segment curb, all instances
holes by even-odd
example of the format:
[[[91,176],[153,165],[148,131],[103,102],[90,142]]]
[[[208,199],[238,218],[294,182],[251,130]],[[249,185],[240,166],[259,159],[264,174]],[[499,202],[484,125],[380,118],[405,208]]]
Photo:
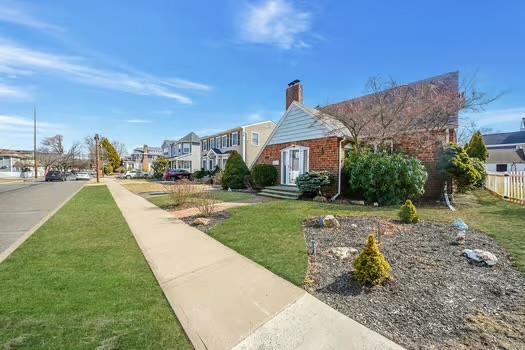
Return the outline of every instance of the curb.
[[[36,224],[14,242],[5,250],[0,254],[0,264],[5,260],[21,245],[37,230],[50,218],[54,215],[68,202],[86,185],[84,184],[75,191],[53,210],[49,214],[44,217]]]

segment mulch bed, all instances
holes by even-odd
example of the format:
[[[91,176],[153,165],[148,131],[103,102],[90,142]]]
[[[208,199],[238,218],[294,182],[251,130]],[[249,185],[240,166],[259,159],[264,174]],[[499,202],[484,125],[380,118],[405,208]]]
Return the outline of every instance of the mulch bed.
[[[210,220],[210,221],[208,225],[197,225],[195,226],[194,227],[207,234],[211,229],[230,217],[230,214],[226,211],[222,211],[220,212],[216,212],[209,216],[205,218]],[[180,219],[183,221],[187,224],[193,226],[192,224],[196,218],[202,217],[201,215],[198,215],[194,216],[182,218]]]
[[[423,222],[416,225],[406,225],[371,217],[365,218],[337,218],[342,226],[336,229],[318,228],[314,219],[306,222],[304,226],[306,244],[310,247],[313,239],[316,243],[316,253],[310,255],[309,273],[306,284],[307,290],[318,298],[341,312],[409,349],[525,349],[525,278],[513,265],[508,253],[488,236],[469,230],[464,247],[449,244],[456,235],[456,230],[446,225],[430,222]],[[353,262],[359,253],[343,259],[334,256],[329,250],[334,247],[351,247],[361,251],[368,235],[376,231],[378,221],[386,232],[381,237],[380,249],[392,266],[393,280],[373,288],[362,287],[352,278]],[[499,262],[493,268],[471,264],[461,253],[464,248],[488,250],[497,256]]]

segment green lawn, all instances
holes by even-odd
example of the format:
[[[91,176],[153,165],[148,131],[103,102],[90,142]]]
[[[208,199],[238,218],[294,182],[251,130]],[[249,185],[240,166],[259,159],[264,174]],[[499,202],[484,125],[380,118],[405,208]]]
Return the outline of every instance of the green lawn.
[[[210,235],[230,247],[286,279],[297,285],[302,285],[307,269],[307,253],[302,230],[302,222],[309,217],[329,214],[342,215],[368,215],[390,217],[397,217],[398,207],[375,208],[359,206],[348,206],[301,201],[272,201],[253,206],[230,209],[231,217],[221,224],[211,230]],[[521,271],[525,272],[525,207],[500,200],[483,191],[478,191],[468,195],[464,195],[458,198],[458,212],[452,212],[443,207],[435,207],[419,208],[418,211],[422,220],[433,220],[451,223],[454,218],[461,217],[473,228],[483,231],[495,239],[511,253]]]
[[[229,202],[248,201],[254,198],[256,196],[253,194],[241,192],[215,191],[214,190],[215,199],[220,202]],[[157,196],[153,196],[147,197],[147,200],[154,204],[163,209],[169,209],[176,208],[172,201],[168,195],[159,195]]]
[[[191,345],[157,283],[119,210],[105,186],[92,186],[82,190],[0,266],[0,349],[192,349]]]

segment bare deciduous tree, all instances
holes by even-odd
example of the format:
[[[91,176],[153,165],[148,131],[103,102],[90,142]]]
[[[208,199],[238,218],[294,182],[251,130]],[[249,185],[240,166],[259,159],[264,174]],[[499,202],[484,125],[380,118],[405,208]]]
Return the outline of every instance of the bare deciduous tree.
[[[351,140],[357,150],[361,149],[361,142],[379,144],[388,140],[394,140],[402,134],[409,135],[416,133],[430,133],[457,125],[459,112],[468,111],[481,111],[489,103],[500,96],[491,97],[475,89],[473,79],[465,81],[459,86],[457,72],[431,79],[406,85],[399,85],[393,80],[385,80],[378,78],[370,78],[366,85],[366,95],[362,97],[327,106],[319,110],[334,117],[349,131]],[[435,142],[430,138],[418,137],[418,141]]]
[[[66,152],[64,147],[62,135],[56,135],[54,136],[44,138],[41,142],[41,146],[38,152],[37,158],[40,164],[44,169],[46,171],[52,168],[56,168],[62,170],[66,170],[72,167],[75,161],[80,155],[80,143],[74,143]]]

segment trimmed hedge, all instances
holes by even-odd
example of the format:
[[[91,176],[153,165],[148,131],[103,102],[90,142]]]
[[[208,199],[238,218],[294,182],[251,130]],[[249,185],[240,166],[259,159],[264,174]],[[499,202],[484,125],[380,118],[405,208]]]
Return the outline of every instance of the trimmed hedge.
[[[407,199],[415,199],[421,197],[424,193],[425,186],[428,176],[426,168],[419,160],[412,158],[400,153],[375,153],[368,151],[363,151],[351,154],[345,161],[345,170],[346,176],[350,178],[349,182],[351,191],[362,196],[367,203],[372,203],[376,202],[382,205],[400,204]]]
[[[258,164],[253,167],[251,173],[253,183],[254,183],[255,187],[260,189],[274,184],[276,183],[278,176],[278,171],[274,166],[265,164]]]

